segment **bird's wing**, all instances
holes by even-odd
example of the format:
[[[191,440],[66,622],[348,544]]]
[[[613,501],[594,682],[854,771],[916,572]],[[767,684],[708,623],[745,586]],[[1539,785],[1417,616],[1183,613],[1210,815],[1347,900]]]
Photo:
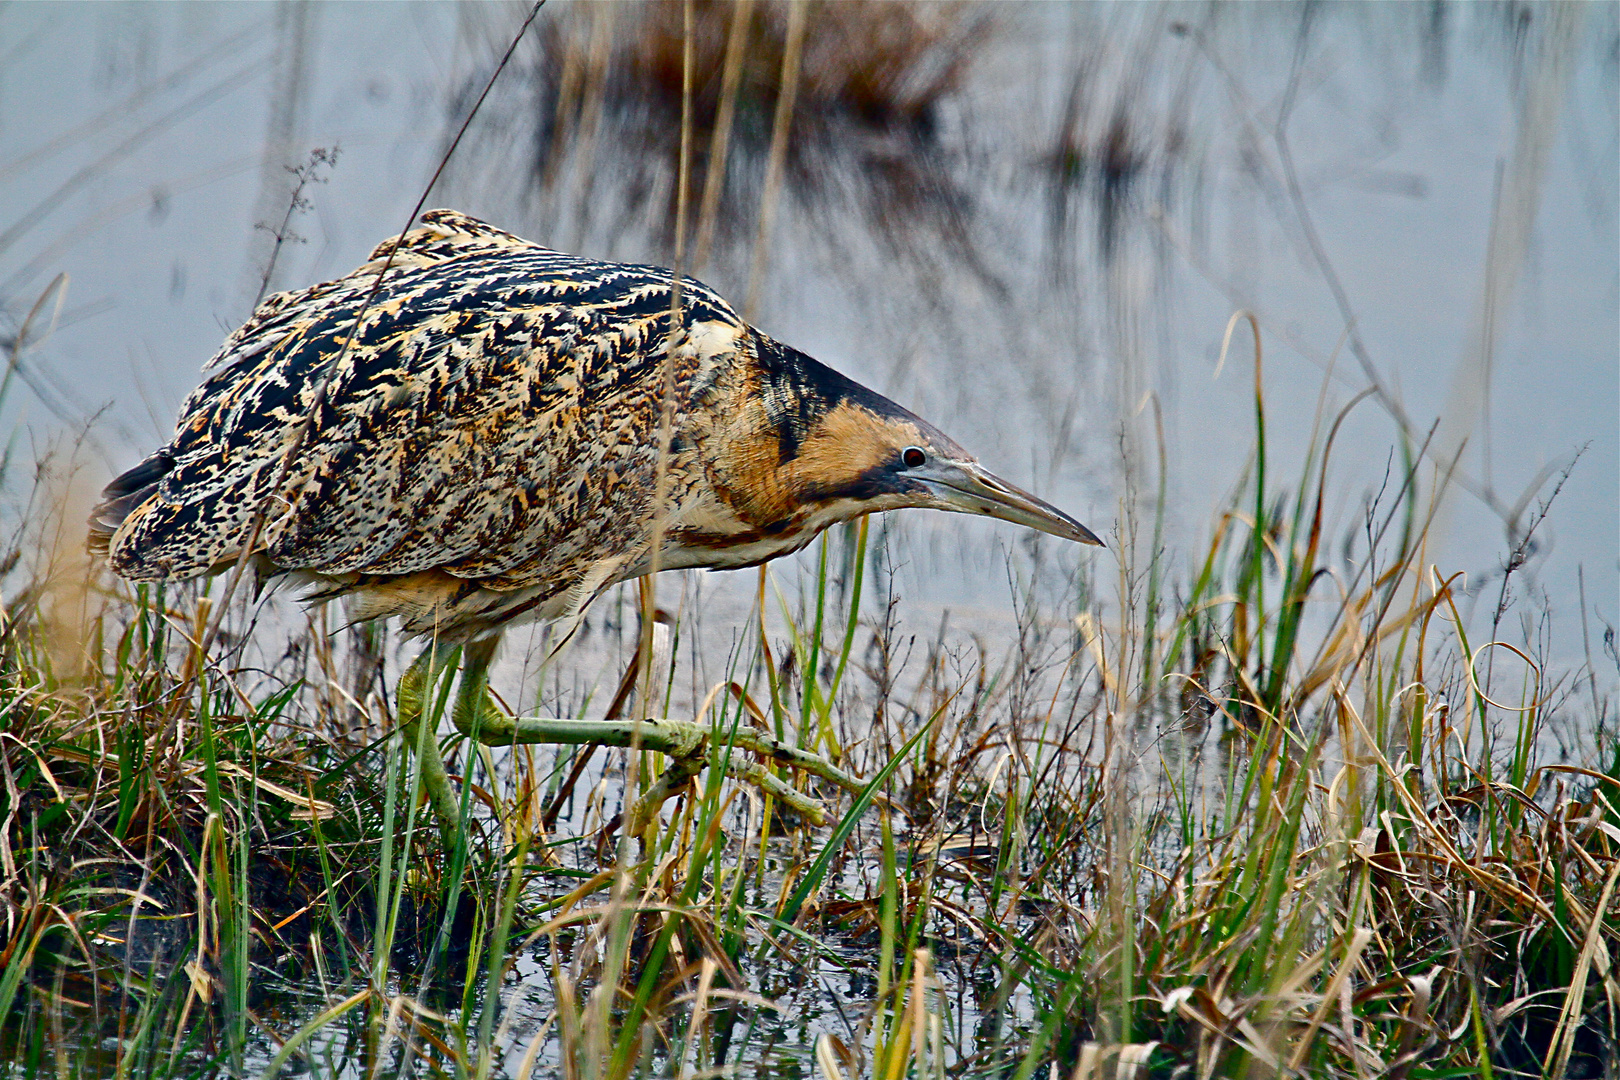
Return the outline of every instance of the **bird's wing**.
[[[399,575],[435,568],[499,589],[554,582],[561,588],[595,560],[644,544],[654,497],[666,387],[670,392],[675,486],[687,475],[679,433],[693,404],[701,400],[749,332],[727,304],[697,282],[683,282],[682,323],[687,329],[667,370],[671,276],[662,269],[592,262],[531,244],[460,215],[437,211],[405,239],[351,346],[344,347],[392,241],[350,277],[270,299],[226,344],[212,374],[185,404],[174,441],[160,453],[173,462],[119,526],[110,546],[113,568],[131,578],[178,578],[203,573],[236,556],[307,413],[313,421],[272,500],[258,546],[278,568],[325,574]],[[310,412],[329,373],[325,399]]]
[[[273,294],[265,298],[243,325],[231,334],[203,369],[215,373],[247,363],[308,322],[309,315],[323,306],[351,302],[368,294],[386,265],[390,274],[415,270],[468,255],[497,252],[503,249],[537,249],[538,245],[465,214],[446,208],[424,212],[419,227],[377,245],[366,262],[344,277],[307,287]],[[182,410],[184,417],[204,388],[200,388]]]

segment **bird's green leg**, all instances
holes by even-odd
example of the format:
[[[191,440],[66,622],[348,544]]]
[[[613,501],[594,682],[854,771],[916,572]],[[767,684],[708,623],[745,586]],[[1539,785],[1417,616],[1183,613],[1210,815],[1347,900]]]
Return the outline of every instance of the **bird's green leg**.
[[[460,683],[452,718],[456,728],[469,738],[489,742],[482,737],[484,731],[494,725],[498,728],[504,718],[487,692],[488,672],[500,641],[500,634],[468,642],[463,649]]]
[[[490,745],[551,744],[633,747],[665,753],[677,760],[670,775],[644,798],[645,806],[633,809],[632,818],[647,823],[656,807],[707,762],[712,731],[709,725],[663,718],[612,721],[553,718],[508,718],[503,715],[485,719],[479,731],[479,740]],[[733,733],[735,752],[727,755],[726,770],[736,778],[754,784],[818,823],[824,821],[827,812],[819,803],[793,790],[749,757],[759,755],[828,780],[850,792],[861,792],[864,784],[822,758],[778,741],[770,733],[744,726]]]
[[[460,807],[440,754],[433,729],[422,730],[421,722],[428,707],[428,695],[438,682],[438,677],[452,660],[458,645],[439,643],[426,649],[402,676],[397,693],[397,720],[407,748],[420,753],[421,781],[445,834],[453,835],[460,825]]]
[[[591,721],[554,718],[510,718],[496,708],[487,691],[487,676],[499,642],[498,635],[470,642],[462,650],[460,680],[452,712],[453,723],[462,734],[488,746],[542,743],[634,747],[666,753],[673,759],[663,775],[629,811],[632,833],[642,832],[662,803],[682,789],[708,762],[711,731],[708,725],[665,719]],[[862,784],[820,757],[778,742],[766,732],[744,727],[733,733],[738,754],[727,754],[726,772],[765,790],[818,823],[825,818],[825,808],[786,785],[748,757],[757,754],[827,779],[850,791],[861,791]],[[400,681],[400,726],[407,731],[408,746],[421,747],[423,788],[449,835],[460,826],[460,801],[450,782],[431,732],[423,739],[414,726],[423,712],[423,694],[438,680],[427,677],[429,664],[436,673],[453,659],[454,647],[439,646],[424,653]]]

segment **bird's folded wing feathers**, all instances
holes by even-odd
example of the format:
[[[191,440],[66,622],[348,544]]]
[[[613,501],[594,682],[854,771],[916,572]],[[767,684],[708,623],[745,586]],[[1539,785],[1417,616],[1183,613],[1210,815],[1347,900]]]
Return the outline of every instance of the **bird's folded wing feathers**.
[[[277,566],[328,574],[405,574],[435,568],[499,589],[552,580],[591,551],[626,548],[644,531],[656,460],[670,302],[668,273],[657,268],[602,264],[558,253],[452,212],[437,211],[404,239],[401,252],[354,334],[355,317],[375,284],[376,269],[363,267],[347,278],[272,298],[226,343],[220,364],[185,404],[174,442],[162,452],[176,462],[147,500],[124,520],[112,542],[114,567],[130,577],[183,577],[206,572],[235,555],[326,375],[332,383],[268,513],[260,546]],[[677,429],[691,400],[715,379],[716,358],[677,349],[674,381]],[[684,288],[683,321],[743,325],[723,300],[692,282]]]

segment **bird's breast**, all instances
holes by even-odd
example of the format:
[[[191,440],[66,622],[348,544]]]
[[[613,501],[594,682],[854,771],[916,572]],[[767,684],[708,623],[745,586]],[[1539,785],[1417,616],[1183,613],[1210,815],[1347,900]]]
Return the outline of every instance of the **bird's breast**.
[[[674,517],[667,529],[661,567],[667,569],[691,568],[734,569],[754,566],[801,550],[826,528],[875,509],[859,500],[834,500],[807,507],[761,526],[738,513],[723,500],[712,496],[696,502]]]
[[[666,528],[660,563],[664,568],[724,568],[746,566],[796,550],[804,544],[795,530],[786,527],[786,523],[776,527],[762,526],[742,516],[729,502],[711,490],[700,494],[672,516]]]

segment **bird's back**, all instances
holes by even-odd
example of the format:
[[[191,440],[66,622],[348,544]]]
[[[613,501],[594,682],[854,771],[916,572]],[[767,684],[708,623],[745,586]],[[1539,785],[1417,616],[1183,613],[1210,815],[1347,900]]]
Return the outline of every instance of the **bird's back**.
[[[427,574],[497,592],[523,591],[540,600],[587,577],[605,553],[634,549],[648,526],[666,424],[673,445],[664,480],[665,497],[676,497],[694,467],[681,436],[691,410],[713,397],[738,355],[752,350],[751,332],[723,300],[690,278],[681,287],[682,332],[670,361],[671,277],[659,268],[596,262],[552,251],[451,211],[433,211],[405,238],[375,297],[370,295],[393,240],[348,277],[272,297],[223,346],[205,382],[186,400],[172,443],[111,484],[91,526],[116,572],[135,580],[187,578],[215,570],[237,557],[260,507],[268,509],[258,549],[275,570],[307,572],[342,586]],[[283,458],[313,406],[312,423],[272,497]]]

